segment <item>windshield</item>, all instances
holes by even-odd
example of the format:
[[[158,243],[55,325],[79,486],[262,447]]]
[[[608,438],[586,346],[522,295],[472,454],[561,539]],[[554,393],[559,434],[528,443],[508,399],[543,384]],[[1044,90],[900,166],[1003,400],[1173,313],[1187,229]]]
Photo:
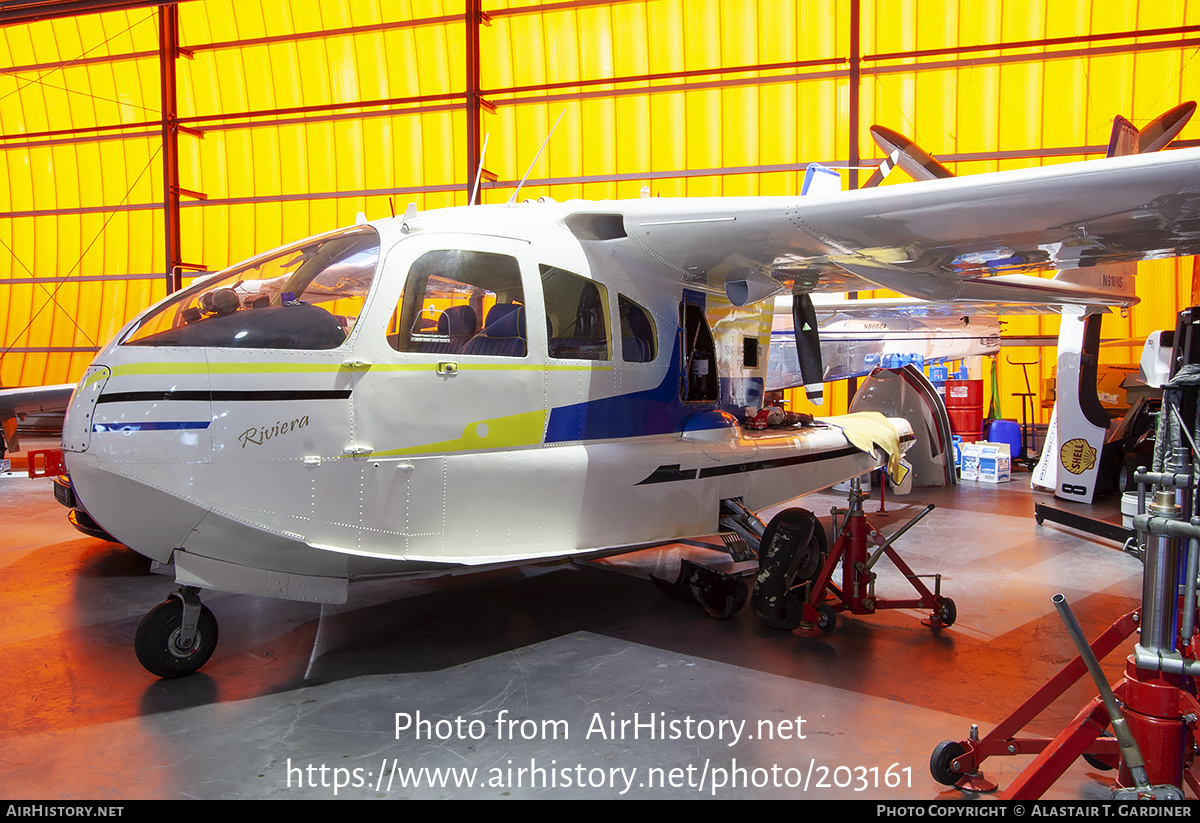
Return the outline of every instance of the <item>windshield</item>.
[[[298,243],[248,261],[195,284],[151,312],[124,341],[123,345],[168,346],[206,346],[252,348],[331,349],[342,344],[353,328],[375,275],[381,249],[378,233],[370,226],[358,226]]]

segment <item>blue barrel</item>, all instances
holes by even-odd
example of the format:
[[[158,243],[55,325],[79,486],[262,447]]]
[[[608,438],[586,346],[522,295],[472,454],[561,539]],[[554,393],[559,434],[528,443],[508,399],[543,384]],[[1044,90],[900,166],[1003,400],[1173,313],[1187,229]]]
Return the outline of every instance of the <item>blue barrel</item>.
[[[1021,427],[1016,421],[1004,419],[992,420],[987,436],[987,440],[996,443],[1005,443],[1009,445],[1011,457],[1020,457],[1021,453],[1022,439]]]

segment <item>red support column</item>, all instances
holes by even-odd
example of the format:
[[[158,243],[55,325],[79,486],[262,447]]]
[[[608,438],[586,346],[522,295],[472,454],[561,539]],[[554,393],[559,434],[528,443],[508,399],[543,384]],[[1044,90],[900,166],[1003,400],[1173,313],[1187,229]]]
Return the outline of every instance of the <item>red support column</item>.
[[[176,291],[182,287],[182,258],[180,232],[180,206],[178,144],[178,125],[176,105],[176,84],[175,61],[178,55],[179,41],[177,4],[171,3],[160,6],[159,19],[159,33],[163,185],[164,231],[167,293]]]

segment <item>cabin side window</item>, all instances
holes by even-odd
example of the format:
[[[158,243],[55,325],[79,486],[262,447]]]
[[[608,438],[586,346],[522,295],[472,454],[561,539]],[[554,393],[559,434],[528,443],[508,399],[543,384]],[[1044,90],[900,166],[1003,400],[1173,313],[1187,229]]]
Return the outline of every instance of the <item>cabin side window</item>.
[[[524,357],[527,353],[526,310],[518,263],[515,258],[497,253],[458,250],[441,250],[425,253],[412,265],[399,302],[389,324],[387,338],[390,346],[400,352]]]
[[[608,303],[607,292],[603,285],[565,270],[542,264],[540,269],[546,312],[549,357],[561,359],[610,360]]]
[[[618,294],[618,309],[621,331],[623,361],[629,362],[653,362],[657,356],[657,336],[654,323],[648,311],[638,304],[623,295]]]

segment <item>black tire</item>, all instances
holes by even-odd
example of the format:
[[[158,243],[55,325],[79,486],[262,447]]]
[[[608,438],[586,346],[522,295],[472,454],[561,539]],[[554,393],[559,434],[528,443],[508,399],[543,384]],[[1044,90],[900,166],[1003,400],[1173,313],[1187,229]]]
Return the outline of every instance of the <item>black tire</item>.
[[[814,607],[818,614],[818,618],[815,624],[816,628],[825,633],[829,633],[835,630],[837,621],[836,613],[832,607],[827,604],[823,603]]]
[[[943,627],[948,627],[953,625],[957,618],[956,606],[953,600],[947,597],[943,597],[941,601],[941,606],[937,614]]]
[[[793,526],[810,519],[813,525],[812,535],[805,546],[796,549],[791,559],[787,573],[787,584],[789,588],[799,587],[816,578],[824,565],[828,552],[828,546],[824,526],[812,512],[802,508],[791,508],[778,513],[770,522],[764,532],[761,545],[766,546],[773,540],[778,529],[782,526]]]
[[[1102,771],[1111,771],[1118,767],[1114,764],[1101,759],[1100,756],[1087,753],[1082,754],[1083,760],[1095,768]]]
[[[825,562],[827,547],[824,529],[819,520],[810,512],[801,508],[791,508],[779,512],[768,524],[760,541],[759,560],[759,572],[751,599],[752,609],[761,620],[771,627],[790,631],[800,626],[803,610],[800,598],[792,591],[818,576]]]
[[[134,645],[138,660],[147,671],[161,678],[170,679],[189,675],[197,671],[209,660],[215,649],[218,638],[217,620],[207,606],[202,605],[197,627],[197,638],[192,648],[187,650],[177,647],[178,636],[182,626],[183,606],[177,599],[171,598],[155,607],[143,618],[136,631]]]
[[[1136,484],[1133,479],[1134,472],[1136,467],[1126,460],[1122,462],[1119,470],[1117,482],[1117,489],[1118,493],[1122,493],[1136,490]]]
[[[955,759],[966,753],[966,749],[957,741],[946,740],[936,746],[930,760],[930,771],[934,780],[943,785],[952,786],[964,777],[963,773],[952,771],[952,764]]]

